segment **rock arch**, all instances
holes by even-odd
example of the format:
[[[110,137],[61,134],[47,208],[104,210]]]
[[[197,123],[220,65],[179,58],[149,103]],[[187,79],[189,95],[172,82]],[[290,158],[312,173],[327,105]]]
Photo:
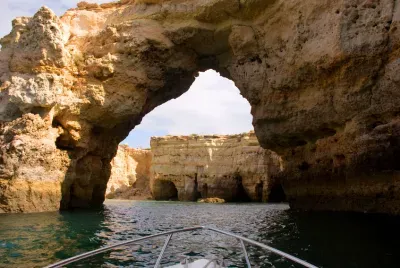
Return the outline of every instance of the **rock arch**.
[[[398,50],[400,46],[399,23],[399,6],[392,0],[361,2],[357,0],[307,2],[270,0],[235,1],[225,0],[181,1],[172,0],[155,4],[137,3],[129,1],[98,5],[82,3],[59,18],[48,8],[42,8],[31,18],[19,18],[14,21],[12,32],[1,40],[0,65],[0,201],[0,212],[53,210],[61,199],[61,208],[96,206],[102,204],[110,169],[110,162],[116,152],[117,146],[140,121],[144,116],[157,106],[184,93],[192,83],[198,71],[213,69],[234,81],[242,94],[251,103],[255,132],[262,146],[278,152],[285,160],[284,171],[276,175],[282,185],[292,206],[302,208],[400,213],[398,166],[400,129],[399,118],[400,111]],[[307,169],[298,169],[302,162],[307,162]]]

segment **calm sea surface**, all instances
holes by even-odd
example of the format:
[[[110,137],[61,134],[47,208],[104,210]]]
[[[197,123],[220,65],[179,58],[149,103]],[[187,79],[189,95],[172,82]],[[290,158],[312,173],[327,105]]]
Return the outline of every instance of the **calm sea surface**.
[[[208,225],[239,234],[270,245],[304,259],[320,267],[400,267],[400,218],[377,215],[328,213],[302,213],[289,211],[287,205],[247,204],[203,204],[179,202],[165,202],[113,201],[107,200],[102,211],[85,211],[0,215],[0,267],[41,267],[50,263],[87,251],[118,242],[164,231],[197,225]],[[191,234],[179,234],[173,237],[170,246],[166,252],[163,265],[176,263],[190,256],[194,258],[208,257],[225,258],[229,267],[244,267],[244,261],[238,242],[232,239],[206,231],[202,231]],[[69,267],[152,267],[163,244],[163,238],[106,253]],[[252,247],[248,247],[249,254],[254,267],[299,267],[274,255]]]

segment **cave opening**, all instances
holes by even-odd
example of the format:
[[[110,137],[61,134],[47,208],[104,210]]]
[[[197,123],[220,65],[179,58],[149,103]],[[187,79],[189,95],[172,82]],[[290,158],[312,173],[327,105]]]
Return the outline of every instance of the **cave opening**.
[[[242,176],[238,173],[237,172],[234,176],[234,179],[236,183],[236,191],[233,196],[233,202],[251,202],[251,199],[247,193],[243,185],[242,180]]]
[[[270,192],[268,196],[268,202],[273,203],[277,203],[286,202],[286,197],[282,184],[278,183],[279,184],[274,184],[271,188]]]
[[[260,202],[264,200],[262,200],[263,198],[263,192],[264,186],[263,182],[261,182],[257,184],[256,187],[256,201]]]
[[[201,191],[199,191],[198,182],[198,175],[199,174],[195,173],[194,186],[194,196],[193,201],[196,201],[202,197]]]
[[[202,186],[201,197],[204,198],[208,198],[208,187],[207,183],[203,183],[205,184]]]
[[[156,180],[153,185],[153,196],[155,200],[163,200],[174,201],[178,200],[178,191],[175,185],[172,181],[166,180]]]
[[[54,119],[53,117],[52,126],[53,128],[57,128],[59,132],[59,136],[56,138],[56,142],[55,143],[57,148],[61,150],[71,151],[72,150],[75,148],[75,144],[70,134],[63,126],[59,119],[60,118],[55,117]]]

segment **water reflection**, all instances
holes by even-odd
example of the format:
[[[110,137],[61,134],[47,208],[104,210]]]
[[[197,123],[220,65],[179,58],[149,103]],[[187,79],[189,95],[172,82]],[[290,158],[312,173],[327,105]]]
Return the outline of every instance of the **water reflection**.
[[[69,212],[58,213],[58,212],[47,213],[19,214],[0,215],[0,247],[1,265],[5,265],[8,267],[41,267],[57,260],[66,258],[85,251],[89,249],[94,249],[104,244],[104,240],[96,235],[102,228],[107,210],[98,212],[93,211]]]

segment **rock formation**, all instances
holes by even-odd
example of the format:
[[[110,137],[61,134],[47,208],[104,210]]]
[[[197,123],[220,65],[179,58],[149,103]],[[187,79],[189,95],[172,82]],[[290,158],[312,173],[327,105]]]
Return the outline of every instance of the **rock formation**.
[[[61,185],[70,163],[67,152],[58,150],[54,141],[59,135],[57,129],[53,128],[46,123],[46,119],[41,118],[39,115],[26,114],[19,118],[7,124],[0,124],[0,213],[12,212],[43,211],[50,211],[58,209],[61,195]]]
[[[118,199],[151,199],[150,186],[150,169],[152,158],[152,154],[150,150],[146,150],[129,148],[127,145],[120,145],[116,155],[111,162],[112,169],[111,170],[111,175],[107,185],[106,196],[107,198]]]
[[[228,201],[284,201],[284,196],[279,200],[274,200],[273,196],[279,194],[283,195],[282,189],[278,182],[271,181],[269,174],[279,172],[281,167],[280,157],[273,152],[261,148],[254,133],[222,136],[217,135],[211,136],[169,136],[151,139],[151,150],[153,154],[153,159],[151,169],[151,186],[153,197],[157,200],[163,200],[176,199],[184,201],[195,201],[201,198],[219,198]]]
[[[400,5],[397,0],[323,0],[319,1],[285,0],[210,0],[132,1],[125,0],[115,3],[98,5],[82,3],[59,18],[50,9],[43,7],[31,18],[24,17],[13,20],[13,31],[1,40],[0,73],[0,210],[4,212],[52,210],[58,208],[98,206],[103,202],[111,167],[110,162],[116,153],[119,142],[155,107],[184,93],[192,83],[197,72],[212,68],[233,80],[251,105],[255,132],[262,147],[273,150],[282,156],[284,170],[273,178],[282,182],[291,206],[295,208],[381,212],[400,214],[400,182],[399,175],[400,137]]]
[[[206,198],[204,199],[199,199],[198,202],[201,203],[225,203],[225,200],[218,198]]]

